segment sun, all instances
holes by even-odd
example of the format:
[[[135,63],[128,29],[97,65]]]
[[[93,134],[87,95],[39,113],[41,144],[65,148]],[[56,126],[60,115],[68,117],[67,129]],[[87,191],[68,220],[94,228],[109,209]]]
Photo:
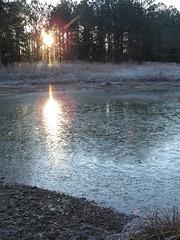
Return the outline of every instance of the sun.
[[[53,38],[51,34],[46,34],[43,36],[43,40],[44,44],[46,44],[48,47],[52,47],[51,46],[53,42]]]

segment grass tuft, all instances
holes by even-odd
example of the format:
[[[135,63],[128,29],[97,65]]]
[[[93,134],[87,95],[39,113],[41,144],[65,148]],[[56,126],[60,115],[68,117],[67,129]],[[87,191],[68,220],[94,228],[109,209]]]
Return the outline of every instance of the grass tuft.
[[[152,213],[148,211],[148,215],[146,212],[146,218],[144,219],[139,219],[139,224],[136,219],[136,221],[128,226],[123,230],[120,238],[122,240],[175,240],[180,240],[180,214],[177,207],[173,207],[173,208],[167,211],[163,211],[159,209],[154,213]]]

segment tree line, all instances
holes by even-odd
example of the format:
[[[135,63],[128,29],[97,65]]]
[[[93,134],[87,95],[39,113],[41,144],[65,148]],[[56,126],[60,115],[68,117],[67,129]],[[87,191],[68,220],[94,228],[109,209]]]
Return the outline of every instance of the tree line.
[[[38,0],[32,0],[30,5],[24,0],[7,1],[5,0],[0,0],[0,62],[5,64],[24,61],[31,62],[52,60],[55,61],[78,60],[119,63],[125,61],[151,61],[174,62],[180,62],[180,12],[175,8],[171,7],[167,8],[163,3],[155,4],[154,0],[83,0],[76,2],[69,0],[62,0],[55,6],[43,4]],[[42,31],[51,34],[54,40],[52,45],[48,46],[43,43]]]

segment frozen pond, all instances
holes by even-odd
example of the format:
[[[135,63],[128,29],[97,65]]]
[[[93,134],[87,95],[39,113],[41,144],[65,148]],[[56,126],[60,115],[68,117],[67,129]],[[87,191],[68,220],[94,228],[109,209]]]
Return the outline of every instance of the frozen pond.
[[[0,175],[5,176],[7,181],[14,181],[66,193],[73,196],[84,197],[90,200],[94,200],[104,206],[112,207],[117,210],[130,213],[137,208],[147,207],[151,209],[159,207],[166,208],[175,205],[180,208],[180,90],[122,91],[115,89],[72,89],[62,90],[57,87],[54,91],[54,101],[47,103],[49,97],[48,88],[45,92],[0,96]]]

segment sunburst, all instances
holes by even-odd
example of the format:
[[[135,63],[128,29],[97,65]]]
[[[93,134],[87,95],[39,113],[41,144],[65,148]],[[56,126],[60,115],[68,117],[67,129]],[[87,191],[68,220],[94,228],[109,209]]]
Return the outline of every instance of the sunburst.
[[[45,45],[46,44],[48,47],[52,47],[50,46],[52,45],[54,40],[51,34],[47,34],[45,33],[43,37],[43,41]]]

